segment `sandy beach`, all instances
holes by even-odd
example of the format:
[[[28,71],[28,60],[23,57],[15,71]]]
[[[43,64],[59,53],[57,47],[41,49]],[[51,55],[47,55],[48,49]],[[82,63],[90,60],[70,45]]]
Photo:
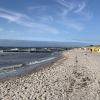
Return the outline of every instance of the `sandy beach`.
[[[76,49],[75,49],[68,51],[64,51],[61,58],[57,61],[49,65],[38,70],[37,71],[24,76],[12,78],[8,80],[4,81],[0,81],[0,100],[100,100],[100,54],[96,53],[90,53],[82,50]]]

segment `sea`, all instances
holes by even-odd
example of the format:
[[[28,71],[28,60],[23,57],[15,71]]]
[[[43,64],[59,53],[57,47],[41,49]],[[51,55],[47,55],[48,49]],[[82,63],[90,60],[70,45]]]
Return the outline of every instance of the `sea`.
[[[4,78],[16,76],[24,73],[24,74],[29,72],[33,70],[34,70],[34,68],[38,67],[43,64],[46,63],[52,62],[53,61],[58,58],[60,54],[57,52],[42,52],[44,53],[40,52],[31,52],[33,53],[29,52],[2,52],[4,53],[0,53],[0,79],[4,79]]]

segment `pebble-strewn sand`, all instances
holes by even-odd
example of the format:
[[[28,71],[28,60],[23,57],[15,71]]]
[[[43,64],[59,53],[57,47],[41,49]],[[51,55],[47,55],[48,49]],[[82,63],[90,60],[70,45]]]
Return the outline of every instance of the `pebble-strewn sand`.
[[[32,73],[23,77],[18,78],[20,77],[15,78],[2,82],[0,82],[0,100],[100,100],[100,54],[93,54],[80,50],[70,50],[72,51],[67,51],[63,53],[63,57],[55,63],[47,67]]]

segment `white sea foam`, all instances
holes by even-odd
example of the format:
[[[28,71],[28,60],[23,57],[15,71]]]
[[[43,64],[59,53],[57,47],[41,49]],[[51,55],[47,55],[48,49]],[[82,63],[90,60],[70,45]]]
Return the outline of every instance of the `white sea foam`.
[[[39,61],[36,61],[28,63],[27,65],[30,65],[42,63],[46,61],[49,61],[55,59],[57,57],[53,57]]]
[[[53,57],[39,61],[36,61],[30,62],[26,64],[25,63],[24,66],[23,66],[23,65],[23,64],[19,64],[11,66],[6,67],[2,67],[1,66],[0,71],[10,69],[19,68],[17,67],[22,67],[22,66],[24,67],[25,66],[30,65],[38,64],[48,61],[52,60],[58,57]]]

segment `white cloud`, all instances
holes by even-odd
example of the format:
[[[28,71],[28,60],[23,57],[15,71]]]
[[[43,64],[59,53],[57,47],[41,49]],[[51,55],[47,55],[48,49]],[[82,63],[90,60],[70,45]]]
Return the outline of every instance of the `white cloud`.
[[[54,27],[51,25],[54,25],[58,23],[59,23],[59,25],[61,24],[60,23],[65,27],[72,29],[72,30],[81,31],[84,29],[84,23],[83,21],[85,20],[78,20],[78,18],[76,18],[77,17],[79,16],[79,19],[83,19],[87,20],[85,19],[90,19],[91,15],[87,12],[86,8],[87,6],[86,2],[82,0],[78,0],[79,2],[74,2],[77,1],[77,0],[54,0],[57,4],[56,3],[57,8],[56,6],[57,9],[54,9],[55,7],[51,5],[49,5],[31,6],[27,7],[27,10],[32,12],[30,13],[33,13],[35,11],[37,15],[34,15],[34,18],[29,17],[29,15],[24,14],[16,12],[9,10],[5,10],[7,9],[0,8],[0,18],[2,18],[8,21],[13,22],[17,24],[21,25],[25,27],[31,28],[32,32],[35,33],[44,33],[57,34],[61,33],[63,29],[56,28],[59,27],[59,26]],[[53,11],[50,11],[51,7]],[[74,14],[75,16],[75,18],[74,19]]]
[[[70,2],[63,0],[57,0],[58,3],[67,9],[71,11],[74,7],[74,4],[71,2]]]
[[[12,22],[19,20],[18,19],[18,17],[17,16],[13,16],[8,14],[2,13],[0,13],[0,17],[8,20]]]
[[[31,6],[27,7],[27,10],[31,11],[29,10],[41,9],[46,9],[47,6],[43,5],[39,6]]]
[[[64,0],[57,0],[57,3],[60,4],[61,9],[64,9],[62,11],[62,15],[67,15],[69,13],[79,13],[84,12],[82,11],[86,8],[86,4],[84,0],[84,2],[81,1],[77,2],[73,1],[72,3],[72,1]]]
[[[27,15],[19,13],[18,13],[8,10],[1,8],[0,9],[0,17],[8,20],[12,22],[19,21],[19,20],[24,18],[25,19],[30,19]]]
[[[43,33],[49,33],[58,34],[59,32],[59,30],[46,24],[41,23],[33,21],[30,17],[24,14],[19,13],[4,9],[0,8],[0,18],[2,18],[12,22],[16,22],[14,23],[27,27],[32,28],[34,30],[39,30]]]
[[[51,5],[51,4],[47,6],[47,5],[32,6],[28,7],[28,10],[32,12],[37,11],[36,13],[38,13],[37,19],[38,17],[39,21],[44,23],[49,24],[58,22],[63,24],[64,26],[67,19],[68,21],[69,19],[71,20],[67,22],[67,27],[69,27],[77,31],[79,31],[83,30],[85,25],[84,26],[84,21],[86,21],[90,19],[91,19],[91,15],[87,9],[86,10],[87,5],[86,0],[51,0],[53,1],[53,5]],[[53,11],[51,12],[50,10],[50,12],[48,11],[52,8]],[[56,10],[54,6],[54,5],[56,4]],[[42,9],[44,10],[41,10]]]
[[[52,15],[49,14],[49,8],[50,10],[49,6],[50,8],[49,4],[48,6],[44,5],[40,5],[38,6],[30,6],[26,8],[30,13],[34,13],[34,16],[37,18],[35,19],[41,22],[42,23],[46,23],[44,24],[51,23],[53,22],[53,18]],[[52,7],[51,6],[51,8],[52,8]],[[55,14],[56,14],[56,13],[55,12]]]
[[[77,9],[73,12],[78,13],[79,13],[83,11],[84,10],[86,6],[85,2],[82,2],[82,4],[79,4]]]
[[[62,22],[67,24],[64,24],[68,27],[69,27],[76,30],[77,31],[81,31],[85,28],[84,25],[85,24],[84,21],[90,20],[92,18],[92,14],[88,11],[86,7],[87,7],[87,4],[85,0],[84,1],[82,0],[56,0],[56,1],[58,4],[61,10],[60,10],[58,14],[59,14],[61,20],[62,17]],[[75,15],[75,19],[74,17]]]
[[[62,12],[61,13],[62,16],[65,16],[74,9],[74,4],[71,2],[67,2],[64,0],[57,0],[57,2],[60,6]]]

